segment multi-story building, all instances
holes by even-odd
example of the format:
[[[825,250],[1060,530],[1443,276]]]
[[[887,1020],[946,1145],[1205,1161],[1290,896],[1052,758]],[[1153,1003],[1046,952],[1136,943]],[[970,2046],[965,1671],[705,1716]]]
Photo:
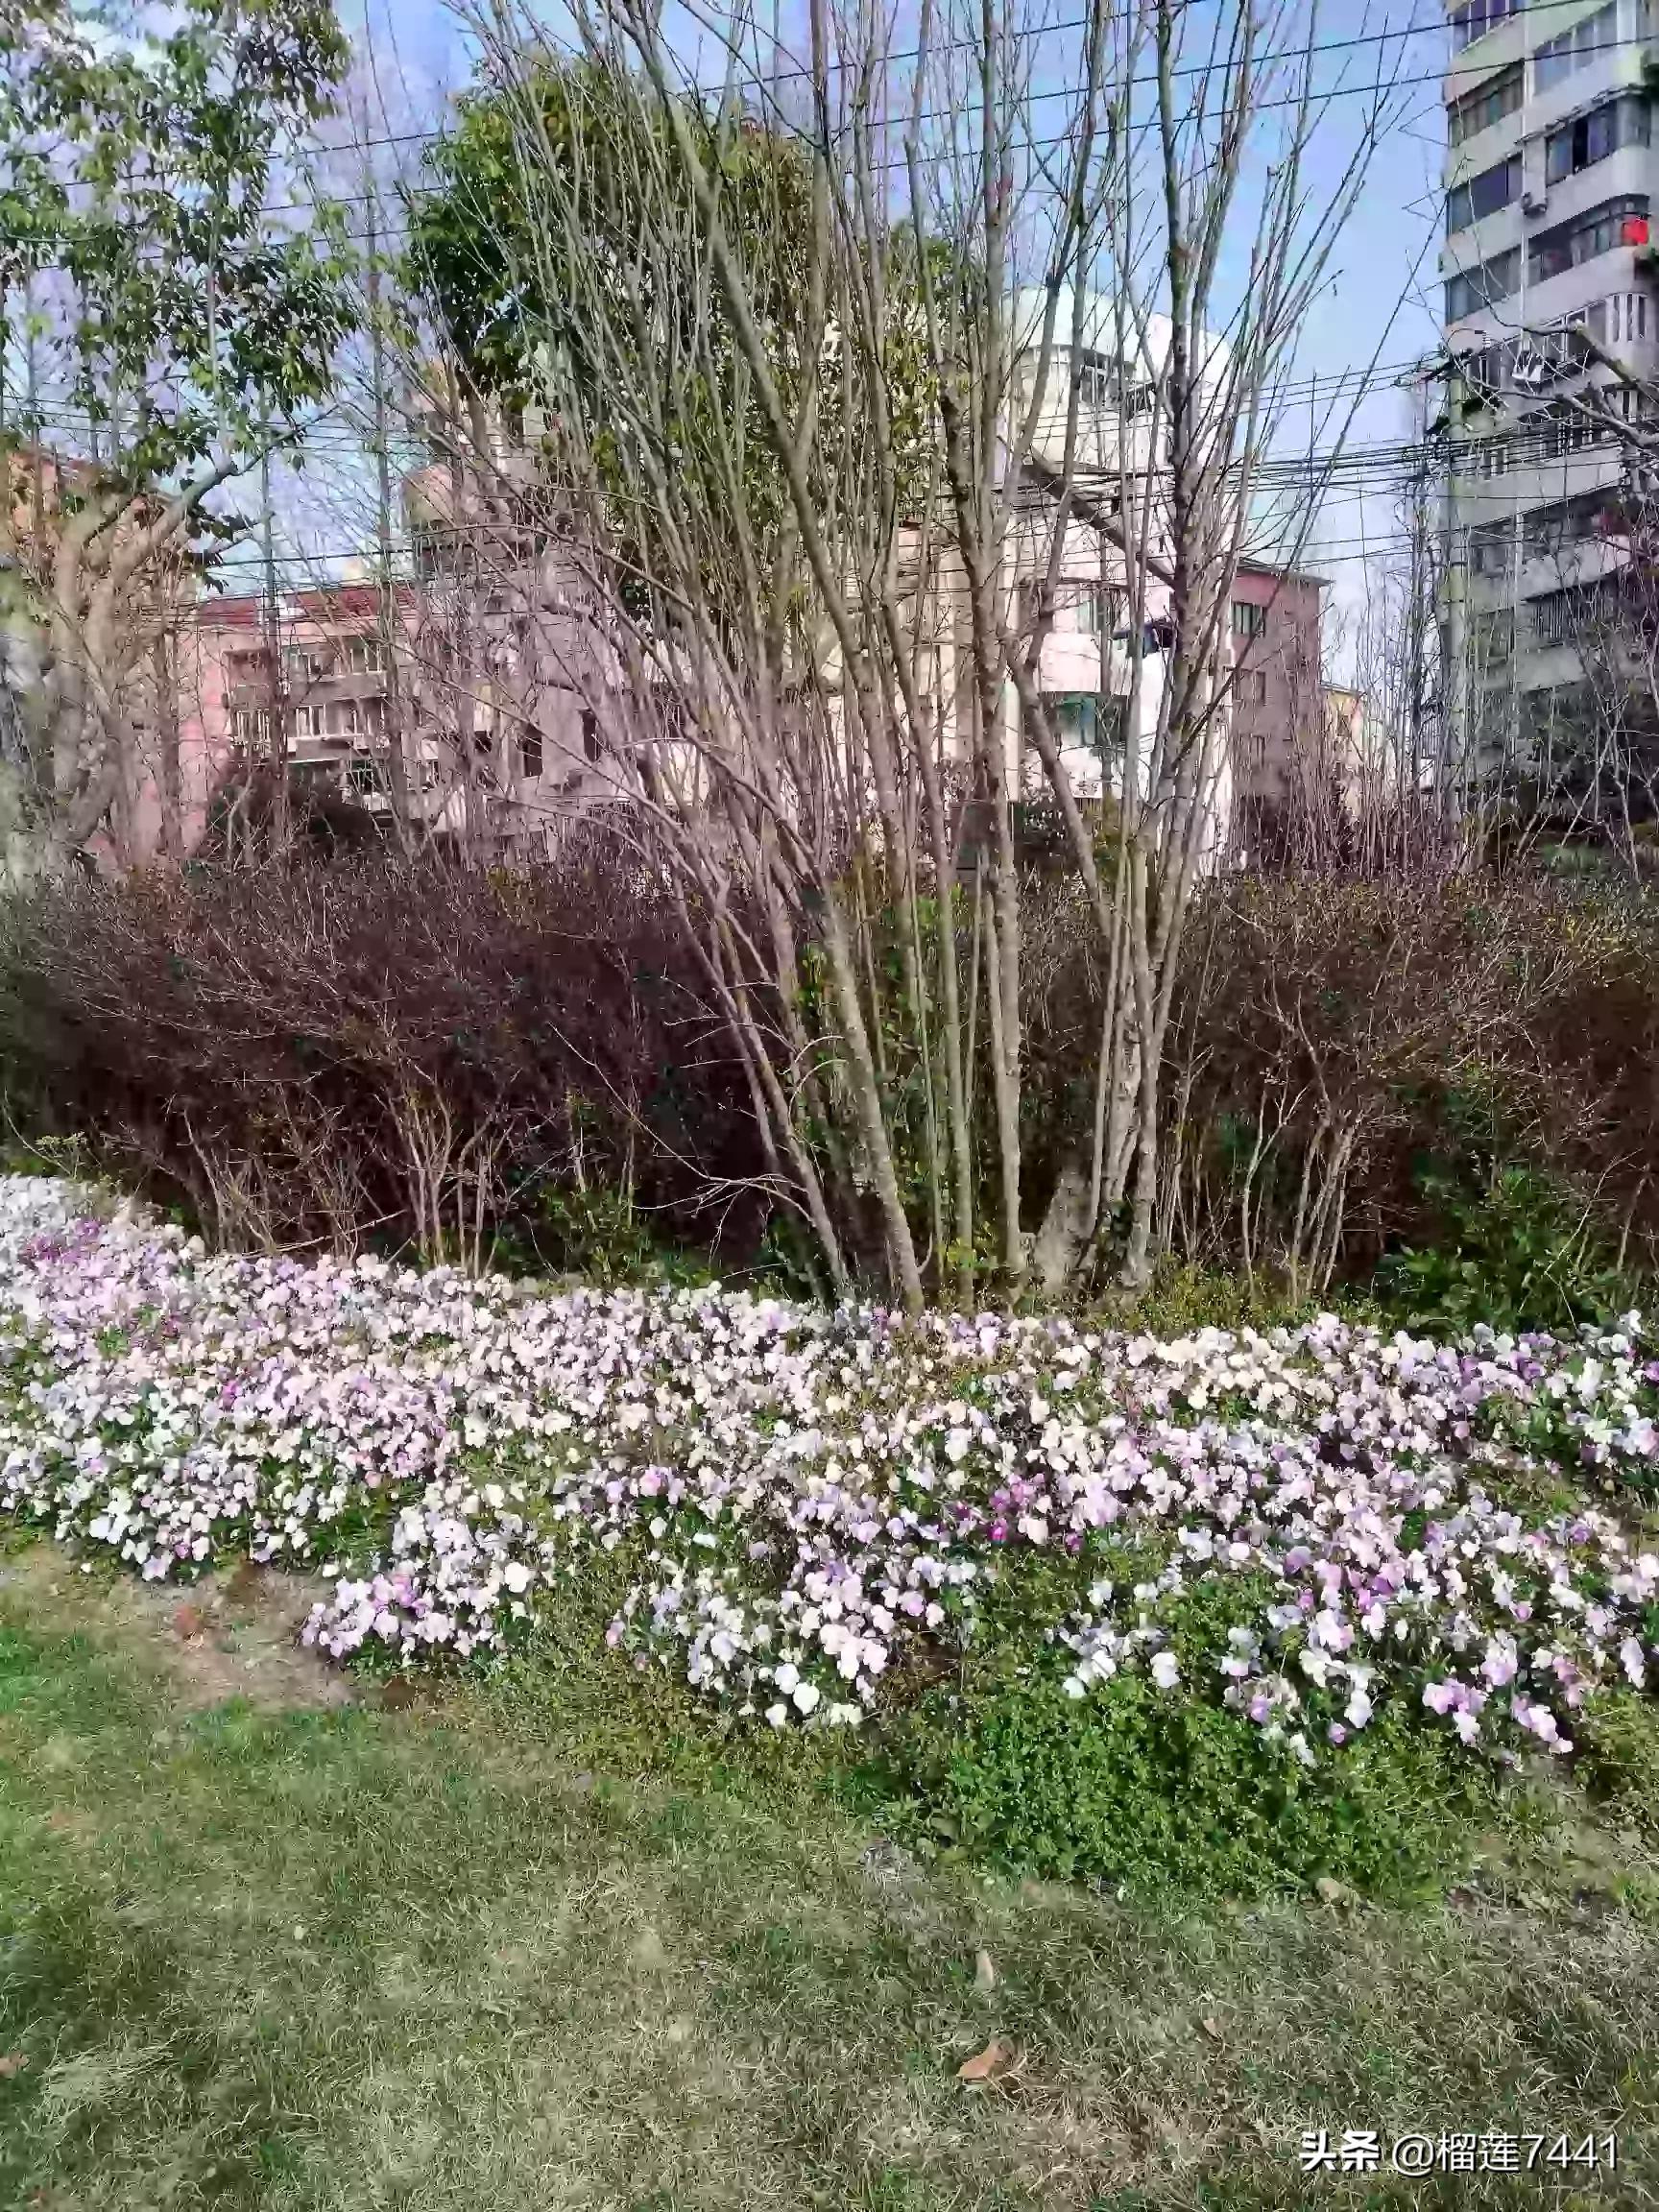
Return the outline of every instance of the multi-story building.
[[[1325,579],[1244,559],[1238,565],[1229,613],[1234,663],[1232,719],[1236,807],[1241,820],[1292,800],[1319,762],[1324,731],[1322,626]]]
[[[410,820],[436,833],[455,810],[453,751],[435,727],[420,689],[412,647],[420,617],[419,602],[405,586],[385,596],[373,585],[351,584],[260,595],[204,598],[191,607],[174,645],[179,810],[178,842],[189,852],[263,772],[283,775],[295,799],[346,803],[373,817],[390,815],[395,785],[401,781]]]
[[[1659,0],[1460,0],[1451,11],[1453,54],[1444,86],[1448,116],[1443,314],[1450,359],[1446,637],[1449,689],[1464,759],[1477,770],[1536,760],[1541,735],[1571,705],[1584,684],[1583,643],[1589,616],[1629,561],[1622,445],[1581,404],[1587,383],[1611,386],[1610,400],[1628,415],[1633,393],[1582,345],[1582,330],[1644,377],[1659,366],[1659,301],[1654,297],[1654,198],[1659,170],[1652,104],[1659,85]]]
[[[189,608],[176,642],[178,829],[164,835],[160,784],[147,791],[142,850],[192,850],[261,771],[282,772],[294,799],[348,805],[391,827],[399,800],[408,830],[482,856],[538,849],[587,794],[597,753],[586,708],[561,663],[562,681],[530,691],[516,676],[501,586],[469,593],[469,619],[459,629],[442,581],[429,577],[384,592],[373,584],[344,584],[265,595],[204,599]]]
[[[1070,381],[1075,374],[1080,397],[1074,451],[1074,519],[1068,528],[1055,604],[1037,667],[1074,790],[1086,796],[1118,788],[1129,713],[1135,713],[1142,773],[1151,757],[1162,706],[1165,658],[1170,636],[1170,593],[1166,577],[1171,554],[1166,438],[1156,396],[1169,332],[1166,319],[1153,315],[1138,336],[1119,329],[1117,303],[1103,298],[1085,308],[1083,357],[1073,365],[1069,345],[1055,345],[1034,444],[1034,473],[1061,475]],[[1243,557],[1236,566],[1228,606],[1219,612],[1230,664],[1210,735],[1211,829],[1205,842],[1207,863],[1216,866],[1229,847],[1251,849],[1253,820],[1306,787],[1331,750],[1322,679],[1324,579],[1264,561]],[[1143,516],[1150,565],[1143,582],[1142,653],[1132,655],[1127,564],[1110,523],[1126,482]],[[1046,570],[1053,517],[1041,501],[1028,526],[1015,532],[1015,566],[1022,580]],[[1226,349],[1215,339],[1208,373],[1218,373]],[[1103,510],[1110,521],[1104,529],[1093,518]]]
[[[1040,395],[1036,387],[1047,297],[1031,291],[1016,301],[1016,325],[1022,338],[1008,412],[1019,421],[1035,411],[1022,499],[1006,540],[1007,588],[1016,628],[1031,639],[1044,624],[1032,673],[1047,707],[1070,787],[1081,800],[1120,795],[1132,748],[1146,799],[1164,702],[1166,656],[1172,638],[1167,432],[1158,395],[1171,335],[1167,318],[1154,314],[1137,330],[1108,295],[1061,300]],[[1182,762],[1179,772],[1198,778],[1206,792],[1203,864],[1221,864],[1233,807],[1228,706],[1223,703],[1203,734],[1204,759]],[[1046,787],[1042,764],[1021,741],[1022,716],[1012,682],[1002,696],[1010,788],[1032,794]],[[1137,575],[1124,550],[1121,507],[1125,497],[1138,541]],[[1063,486],[1070,488],[1057,570],[1050,563]],[[1226,349],[1217,338],[1207,370],[1218,373]]]

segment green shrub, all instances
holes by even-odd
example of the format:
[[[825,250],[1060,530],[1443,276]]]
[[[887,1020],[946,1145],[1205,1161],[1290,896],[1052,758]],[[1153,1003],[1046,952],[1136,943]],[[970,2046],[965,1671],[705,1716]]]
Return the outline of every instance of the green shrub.
[[[1308,1732],[1321,1746],[1311,1767],[1244,1717],[1222,1706],[1212,1657],[1230,1626],[1251,1616],[1262,1594],[1252,1583],[1202,1580],[1161,1615],[1183,1671],[1179,1694],[1160,1690],[1142,1672],[1126,1672],[1074,1699],[1062,1689],[1070,1656],[1046,1634],[1068,1609],[1065,1571],[1055,1562],[1010,1580],[995,1595],[952,1691],[936,1690],[895,1725],[878,1780],[890,1801],[881,1816],[912,1837],[1024,1873],[1211,1899],[1307,1888],[1324,1876],[1370,1895],[1421,1893],[1450,1879],[1480,1825],[1494,1817],[1494,1783],[1459,1748],[1412,1711],[1381,1709],[1368,1727],[1336,1749],[1323,1743],[1326,1717],[1317,1693],[1308,1696]],[[1131,1583],[1147,1566],[1127,1553],[1110,1568]]]
[[[1525,1165],[1496,1166],[1479,1190],[1442,1170],[1423,1177],[1424,1195],[1437,1217],[1438,1234],[1432,1245],[1404,1248],[1383,1258],[1373,1287],[1385,1311],[1436,1335],[1464,1335],[1479,1322],[1506,1332],[1524,1328],[1569,1329],[1584,1321],[1609,1327],[1642,1296],[1639,1280],[1618,1265],[1573,1199],[1557,1183]]]
[[[575,1187],[547,1185],[539,1193],[533,1236],[537,1259],[559,1271],[579,1274],[602,1287],[649,1281],[686,1283],[707,1279],[707,1271],[680,1250],[658,1242],[651,1214],[638,1208],[630,1190],[604,1185]]]
[[[1398,1895],[1427,1888],[1454,1870],[1460,1842],[1470,1838],[1477,1786],[1459,1770],[1456,1752],[1412,1720],[1382,1716],[1350,1744],[1304,1769],[1285,1748],[1266,1745],[1254,1723],[1218,1706],[1161,1693],[1142,1676],[1124,1674],[1075,1702],[1052,1679],[1011,1688],[974,1711],[923,1781],[928,1824],[941,1839],[1023,1872],[1213,1898],[1305,1887],[1327,1876],[1370,1894]]]

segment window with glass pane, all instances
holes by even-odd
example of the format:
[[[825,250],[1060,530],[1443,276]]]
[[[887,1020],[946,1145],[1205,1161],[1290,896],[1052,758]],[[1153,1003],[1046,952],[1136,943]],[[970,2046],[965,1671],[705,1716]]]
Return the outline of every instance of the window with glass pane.
[[[1534,58],[1534,89],[1541,95],[1592,62],[1599,53],[1618,44],[1618,0],[1608,0],[1608,5],[1540,45]]]
[[[1512,249],[1449,279],[1446,288],[1446,319],[1450,322],[1458,320],[1510,295],[1517,287],[1520,271],[1520,249]]]
[[[1479,613],[1469,627],[1474,657],[1478,666],[1488,666],[1497,661],[1506,661],[1510,657],[1513,641],[1513,618],[1508,611]]]
[[[1625,225],[1647,220],[1649,204],[1647,195],[1626,195],[1604,203],[1575,219],[1535,238],[1530,246],[1529,272],[1532,282],[1541,282],[1571,268],[1614,250],[1624,241]]]
[[[1507,17],[1522,13],[1526,0],[1465,0],[1452,12],[1453,51],[1458,51],[1496,27]]]
[[[1054,721],[1062,747],[1068,749],[1090,747],[1094,745],[1095,719],[1094,696],[1078,694],[1059,697],[1053,703]]]
[[[1520,196],[1523,164],[1518,155],[1452,188],[1446,201],[1446,230],[1450,234],[1498,211]]]
[[[1525,67],[1519,61],[1455,102],[1448,108],[1448,134],[1454,148],[1520,108],[1524,98]]]
[[[1061,748],[1068,751],[1084,750],[1105,759],[1121,750],[1123,729],[1124,702],[1115,697],[1092,693],[1048,694],[1046,700]]]
[[[1508,519],[1475,527],[1469,534],[1468,557],[1471,572],[1479,575],[1502,575],[1507,573],[1511,564],[1514,536],[1513,524]]]
[[[1646,100],[1625,96],[1609,101],[1550,133],[1547,142],[1546,178],[1551,185],[1602,160],[1624,146],[1648,144],[1650,135],[1649,113]]]
[[[1083,588],[1076,600],[1075,627],[1079,632],[1096,637],[1113,635],[1117,627],[1116,609],[1113,594],[1104,587],[1095,585]]]

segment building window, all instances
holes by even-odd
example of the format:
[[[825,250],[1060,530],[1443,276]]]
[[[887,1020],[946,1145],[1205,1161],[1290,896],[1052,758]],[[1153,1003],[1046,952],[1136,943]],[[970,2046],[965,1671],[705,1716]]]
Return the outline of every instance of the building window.
[[[1472,657],[1478,670],[1487,670],[1508,663],[1513,646],[1513,617],[1508,610],[1478,613],[1471,622],[1469,633]]]
[[[1453,148],[1520,109],[1524,100],[1525,67],[1518,61],[1448,107],[1449,140]]]
[[[300,681],[313,681],[326,678],[334,674],[336,667],[335,654],[330,650],[323,647],[299,647],[290,649],[286,658],[291,678]]]
[[[1509,17],[1523,12],[1526,0],[1462,0],[1462,4],[1454,9],[1451,16],[1454,53],[1460,51]]]
[[[1618,0],[1607,0],[1607,4],[1591,15],[1541,44],[1534,57],[1534,90],[1540,95],[1562,83],[1593,60],[1599,53],[1618,46]]]
[[[532,725],[525,724],[519,732],[519,753],[520,774],[524,780],[540,779],[543,771],[543,744],[541,732]]]
[[[1267,695],[1266,670],[1262,669],[1243,668],[1238,671],[1236,681],[1236,695],[1239,706],[1265,707]]]
[[[1532,240],[1529,252],[1529,280],[1540,283],[1622,246],[1640,246],[1647,243],[1649,203],[1647,195],[1626,195],[1607,202]]]
[[[1047,694],[1045,700],[1058,742],[1064,751],[1087,751],[1102,758],[1117,756],[1122,748],[1126,703],[1117,697],[1091,693]]]
[[[1533,511],[1525,518],[1525,554],[1529,560],[1560,555],[1586,541],[1603,542],[1628,538],[1629,520],[1615,495],[1605,491],[1599,491]]]
[[[1521,269],[1520,249],[1514,248],[1452,277],[1446,284],[1446,321],[1455,323],[1512,294],[1518,287]]]
[[[1507,472],[1514,442],[1511,434],[1486,436],[1458,451],[1453,465],[1453,473],[1464,477],[1487,480]]]
[[[1552,185],[1599,162],[1625,146],[1650,143],[1649,112],[1646,100],[1628,95],[1614,99],[1568,122],[1548,135],[1546,146],[1546,181]]]
[[[351,637],[346,643],[346,666],[351,673],[379,674],[384,672],[383,641],[377,635],[366,634]]]
[[[345,787],[351,796],[361,799],[376,796],[383,792],[384,785],[379,764],[372,758],[358,756],[346,763]]]
[[[1117,595],[1104,586],[1094,584],[1082,588],[1076,600],[1075,626],[1078,632],[1095,637],[1115,636],[1121,625],[1120,612]]]
[[[236,709],[229,714],[228,731],[232,743],[240,748],[269,744],[272,733],[272,714],[270,709]]]
[[[1522,188],[1522,161],[1519,154],[1453,187],[1446,197],[1446,233],[1451,234],[1495,213],[1518,199]]]
[[[1498,576],[1507,574],[1511,565],[1515,537],[1513,521],[1506,519],[1471,528],[1468,539],[1468,563],[1471,572],[1478,575]]]
[[[1106,407],[1113,404],[1117,386],[1116,366],[1108,356],[1097,351],[1086,350],[1078,355],[1078,387],[1081,405],[1092,407]]]
[[[1606,303],[1609,340],[1615,345],[1638,342],[1646,339],[1646,295],[1641,292],[1611,296]]]
[[[1619,589],[1604,581],[1593,587],[1565,589],[1531,600],[1528,607],[1532,635],[1538,644],[1545,647],[1575,643],[1588,632],[1617,616],[1620,607]]]
[[[1235,637],[1253,638],[1263,635],[1266,629],[1267,612],[1265,607],[1250,602],[1235,600],[1231,605],[1231,628]]]

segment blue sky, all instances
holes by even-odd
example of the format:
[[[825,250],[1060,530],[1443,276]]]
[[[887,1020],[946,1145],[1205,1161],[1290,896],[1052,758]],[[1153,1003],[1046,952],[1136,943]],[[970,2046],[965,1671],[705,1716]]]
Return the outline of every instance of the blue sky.
[[[1323,48],[1320,83],[1334,93],[1318,127],[1307,178],[1315,199],[1332,190],[1352,152],[1370,102],[1358,92],[1380,74],[1399,86],[1389,104],[1389,126],[1372,158],[1363,193],[1332,258],[1327,283],[1300,331],[1294,372],[1299,396],[1282,435],[1287,444],[1328,445],[1348,419],[1347,400],[1335,397],[1339,382],[1373,361],[1402,366],[1433,349],[1443,129],[1438,78],[1448,47],[1434,0],[1325,1],[1312,32]],[[373,56],[372,101],[385,110],[382,128],[398,131],[436,120],[447,91],[467,81],[469,51],[455,12],[441,0],[363,0]],[[1365,597],[1366,553],[1394,536],[1393,498],[1384,484],[1367,492],[1350,484],[1331,493],[1306,562],[1331,575],[1337,603],[1356,608]],[[1351,442],[1369,445],[1411,435],[1412,394],[1389,376],[1359,409],[1347,431]],[[1032,84],[1063,83],[1070,58],[1065,37],[1043,40]],[[688,58],[697,53],[698,31],[685,6],[671,0],[678,42]],[[718,50],[706,39],[694,66],[707,76],[718,66]],[[1287,0],[1301,33],[1314,0]],[[1217,0],[1192,0],[1197,24]],[[1056,16],[1076,12],[1054,0]]]

